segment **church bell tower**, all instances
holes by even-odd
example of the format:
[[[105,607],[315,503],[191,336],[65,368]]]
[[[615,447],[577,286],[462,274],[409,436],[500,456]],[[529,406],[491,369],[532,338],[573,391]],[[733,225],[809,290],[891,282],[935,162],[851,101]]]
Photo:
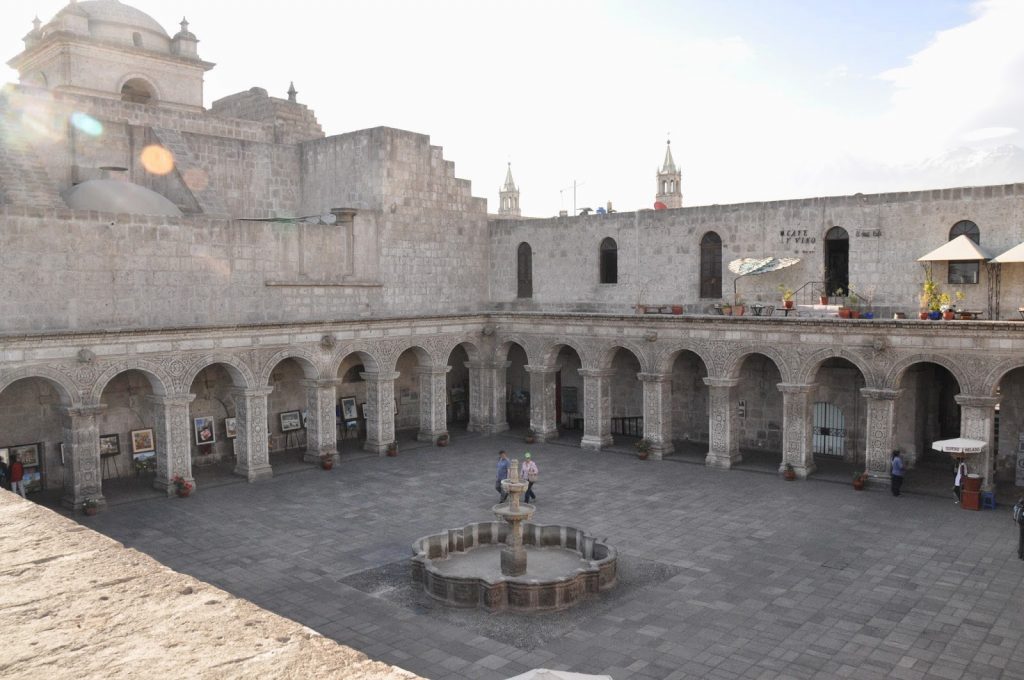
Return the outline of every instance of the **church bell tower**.
[[[521,217],[519,201],[520,193],[514,182],[511,172],[510,164],[509,162],[505,182],[503,187],[499,190],[500,198],[499,216],[504,217]]]
[[[657,173],[656,209],[663,207],[669,209],[682,207],[681,173],[674,162],[671,150],[671,141],[668,140],[663,165]]]

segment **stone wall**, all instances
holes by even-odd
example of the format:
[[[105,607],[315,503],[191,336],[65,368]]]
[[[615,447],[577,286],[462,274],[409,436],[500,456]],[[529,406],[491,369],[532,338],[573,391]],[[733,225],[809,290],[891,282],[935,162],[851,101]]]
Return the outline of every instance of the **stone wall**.
[[[637,304],[685,304],[690,311],[706,310],[720,300],[699,298],[700,241],[707,232],[714,231],[722,238],[724,266],[737,257],[801,257],[801,263],[779,272],[741,279],[737,288],[742,299],[778,304],[780,283],[795,290],[808,281],[822,281],[825,263],[824,235],[832,226],[842,226],[850,236],[850,287],[882,309],[916,313],[923,270],[916,259],[947,241],[951,227],[960,220],[971,220],[981,228],[981,245],[995,255],[1024,240],[1024,184],[886,194],[845,196],[577,217],[491,221],[491,299],[498,307],[564,311],[625,310]],[[999,318],[1014,318],[1024,299],[1024,265],[1003,265]],[[946,291],[958,287],[966,294],[962,307],[983,310],[988,309],[990,273],[982,266],[979,285],[947,286],[947,264],[935,263],[934,276]],[[516,301],[516,253],[521,242],[528,242],[533,250],[533,300]],[[618,245],[618,284],[599,284],[599,247],[608,236]],[[733,276],[724,267],[723,297],[732,300]]]

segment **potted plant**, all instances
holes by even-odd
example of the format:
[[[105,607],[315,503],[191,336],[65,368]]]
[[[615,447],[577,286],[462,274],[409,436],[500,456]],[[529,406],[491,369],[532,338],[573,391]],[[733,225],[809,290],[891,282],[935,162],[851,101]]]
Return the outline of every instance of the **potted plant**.
[[[525,443],[531,444],[536,442],[536,433],[531,429],[526,432],[525,438]]]
[[[398,449],[397,441],[391,441],[387,446],[386,451],[386,455],[390,457],[397,457]]]
[[[847,301],[850,312],[850,318],[856,319],[860,318],[860,298],[855,294],[857,293],[850,292]]]
[[[727,302],[723,302],[720,308],[721,313],[728,316],[732,315],[733,312],[731,304]]]
[[[822,287],[819,291],[819,304],[826,307],[829,303],[829,296],[825,287]]]
[[[745,301],[741,298],[737,298],[734,302],[732,309],[732,314],[735,316],[743,316],[745,311]]]
[[[792,309],[794,305],[794,291],[781,283],[778,287],[781,293],[784,308],[788,309]]]
[[[859,491],[864,490],[868,475],[866,471],[859,471],[854,473],[852,483],[854,489]]]
[[[172,482],[175,488],[176,494],[180,497],[184,498],[189,496],[194,487],[193,483],[184,479],[181,475],[176,475],[172,478]]]
[[[449,443],[449,433],[444,433],[439,435],[436,441],[436,445],[439,447],[446,447]]]
[[[672,314],[675,315],[681,315],[683,312],[683,306],[681,305],[671,305]]]
[[[642,460],[648,459],[651,446],[650,442],[646,439],[642,439],[634,443],[634,445],[637,451],[638,458]]]
[[[795,470],[791,464],[786,463],[784,467],[783,474],[784,479],[788,481],[792,481],[796,479],[796,474]]]
[[[944,320],[951,320],[955,319],[956,313],[955,305],[953,303],[954,298],[958,301],[962,300],[964,296],[961,291],[955,291],[952,297],[947,293],[944,292],[938,295],[939,309]]]
[[[82,507],[83,513],[88,516],[94,516],[97,514],[99,507],[99,503],[97,499],[90,497],[83,500]]]
[[[321,467],[325,470],[332,470],[334,463],[334,455],[330,453],[323,453],[320,457],[320,461]]]

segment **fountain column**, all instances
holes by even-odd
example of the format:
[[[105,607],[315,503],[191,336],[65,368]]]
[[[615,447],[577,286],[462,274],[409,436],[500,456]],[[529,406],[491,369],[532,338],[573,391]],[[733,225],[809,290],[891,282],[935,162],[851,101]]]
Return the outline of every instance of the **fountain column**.
[[[509,495],[509,503],[494,506],[493,510],[498,518],[504,520],[510,525],[505,545],[500,554],[501,573],[508,576],[519,576],[527,572],[527,555],[523,543],[523,531],[522,522],[530,519],[535,511],[533,505],[520,505],[520,496],[528,487],[528,483],[520,480],[518,459],[511,459],[509,470],[509,477],[502,482],[502,487]]]

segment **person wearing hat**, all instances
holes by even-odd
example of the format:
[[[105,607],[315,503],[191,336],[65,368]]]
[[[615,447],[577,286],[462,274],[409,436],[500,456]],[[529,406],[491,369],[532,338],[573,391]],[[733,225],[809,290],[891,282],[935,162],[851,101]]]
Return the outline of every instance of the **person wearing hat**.
[[[533,489],[535,483],[538,477],[539,471],[537,465],[533,460],[530,452],[526,452],[524,456],[524,461],[521,466],[521,478],[528,480],[528,488],[524,496],[523,501],[527,503],[535,502],[536,498]]]

